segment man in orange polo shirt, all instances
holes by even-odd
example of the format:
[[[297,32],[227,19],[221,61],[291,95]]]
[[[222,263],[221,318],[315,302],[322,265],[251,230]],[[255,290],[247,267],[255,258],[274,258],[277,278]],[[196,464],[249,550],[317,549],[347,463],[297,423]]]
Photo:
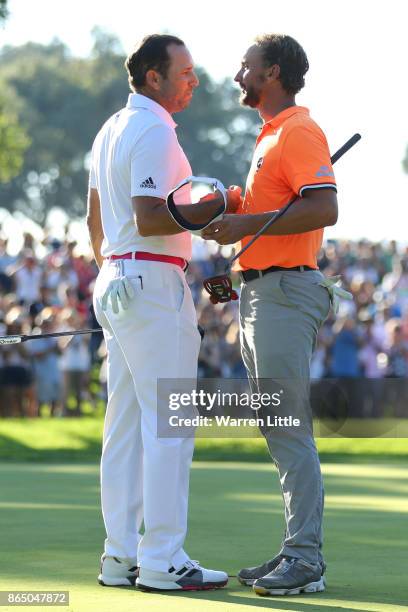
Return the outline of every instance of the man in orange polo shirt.
[[[309,401],[309,366],[318,331],[330,310],[330,294],[322,284],[324,277],[318,269],[316,257],[322,242],[323,227],[337,223],[336,185],[326,139],[321,129],[310,117],[308,109],[296,106],[295,96],[304,85],[304,76],[309,67],[305,51],[292,37],[273,34],[259,37],[246,53],[235,79],[242,89],[241,104],[257,109],[263,121],[247,182],[245,196],[236,214],[229,214],[204,230],[203,237],[225,245],[241,241],[240,248],[281,208],[291,200],[297,199],[290,209],[256,241],[240,258],[238,267],[241,276],[240,317],[242,353],[252,390],[258,392],[282,390],[280,406],[268,416],[290,416],[299,420],[300,426],[270,426],[265,418],[261,430],[267,441],[270,454],[278,469],[285,508],[286,527],[281,550],[277,556],[259,566],[240,570],[238,577],[243,584],[251,585],[258,594],[293,594],[324,591],[322,544],[323,489],[319,460],[313,436],[312,416]]]

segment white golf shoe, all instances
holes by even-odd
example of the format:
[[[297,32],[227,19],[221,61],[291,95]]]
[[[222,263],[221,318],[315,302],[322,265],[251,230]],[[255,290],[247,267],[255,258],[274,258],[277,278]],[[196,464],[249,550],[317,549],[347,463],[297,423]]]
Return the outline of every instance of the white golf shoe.
[[[122,558],[104,555],[101,558],[101,567],[98,579],[99,584],[106,586],[134,586],[139,570],[137,566],[136,558]]]
[[[187,591],[209,590],[224,587],[228,581],[228,574],[222,571],[217,571],[208,569],[201,567],[197,561],[188,560],[182,567],[177,570],[172,566],[167,572],[161,572],[150,570],[140,567],[139,571],[139,575],[136,581],[136,586],[140,589],[148,591],[182,590]]]

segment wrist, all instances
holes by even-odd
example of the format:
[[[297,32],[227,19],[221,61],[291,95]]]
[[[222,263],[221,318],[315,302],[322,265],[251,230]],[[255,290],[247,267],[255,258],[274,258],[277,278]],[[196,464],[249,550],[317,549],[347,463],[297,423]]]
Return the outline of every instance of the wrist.
[[[257,233],[257,232],[263,224],[260,220],[260,215],[250,214],[246,214],[242,215],[239,215],[241,227],[245,230],[245,236],[251,236]]]

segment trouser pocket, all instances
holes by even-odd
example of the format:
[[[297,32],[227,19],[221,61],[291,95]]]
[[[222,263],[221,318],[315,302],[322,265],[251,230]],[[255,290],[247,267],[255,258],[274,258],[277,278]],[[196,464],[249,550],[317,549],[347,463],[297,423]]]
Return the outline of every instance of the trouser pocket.
[[[186,289],[183,280],[176,270],[169,270],[169,273],[164,276],[160,276],[156,278],[145,272],[126,274],[135,291],[135,299],[141,299],[146,303],[146,307],[149,308],[149,304],[153,307],[159,307],[165,310],[169,310],[173,312],[180,313],[183,307]]]
[[[280,274],[279,286],[289,305],[312,317],[317,323],[320,326],[328,316],[330,309],[331,302],[329,293],[325,287],[320,284],[323,277],[320,272],[292,272],[284,272]]]

